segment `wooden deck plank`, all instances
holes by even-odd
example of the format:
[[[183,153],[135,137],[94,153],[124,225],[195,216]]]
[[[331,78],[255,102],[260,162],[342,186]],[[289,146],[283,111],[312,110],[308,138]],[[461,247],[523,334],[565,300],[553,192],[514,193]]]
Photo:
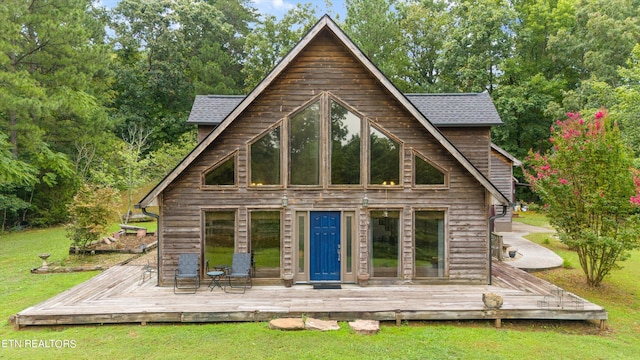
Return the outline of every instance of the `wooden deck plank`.
[[[340,320],[366,319],[393,320],[532,319],[585,320],[607,320],[606,309],[565,292],[567,299],[578,299],[579,307],[540,306],[541,302],[548,298],[557,287],[532,275],[502,263],[495,263],[493,285],[405,285],[381,287],[361,287],[354,285],[343,285],[342,289],[316,290],[306,285],[296,285],[290,288],[278,286],[255,286],[242,294],[223,293],[219,288],[211,292],[205,282],[195,294],[173,294],[173,287],[157,287],[155,274],[145,282],[141,282],[142,266],[116,266],[73,288],[18,313],[16,319],[16,326],[45,325],[66,325],[100,323],[201,322],[241,321],[265,321],[276,317],[306,314],[310,316]],[[488,292],[500,294],[504,300],[504,306],[498,311],[485,310],[481,295]]]

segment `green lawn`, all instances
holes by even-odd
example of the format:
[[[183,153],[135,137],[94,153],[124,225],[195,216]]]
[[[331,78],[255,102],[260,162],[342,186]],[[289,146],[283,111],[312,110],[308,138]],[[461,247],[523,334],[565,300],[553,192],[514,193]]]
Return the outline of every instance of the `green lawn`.
[[[352,333],[344,323],[340,331],[323,333],[310,331],[284,332],[269,330],[266,323],[201,324],[189,325],[122,325],[31,328],[17,331],[6,321],[9,316],[90,278],[97,273],[34,275],[29,270],[40,265],[39,253],[52,253],[50,261],[64,260],[69,245],[61,228],[45,230],[29,231],[0,236],[0,318],[4,319],[0,328],[0,359],[71,359],[80,358],[103,359],[351,359],[430,359],[538,359],[542,357],[557,359],[632,359],[640,357],[640,306],[639,299],[640,253],[635,253],[623,270],[614,273],[601,289],[593,290],[582,288],[578,269],[566,269],[543,273],[543,277],[556,281],[559,285],[607,308],[610,312],[610,331],[597,332],[594,325],[580,322],[559,322],[503,321],[503,328],[493,328],[493,322],[421,322],[402,325],[384,324],[379,334],[374,336],[362,336]],[[570,252],[551,240],[538,239],[552,248],[577,265]],[[20,341],[24,344],[26,340],[41,346],[36,348],[15,348],[10,345]],[[58,344],[70,344],[74,347],[54,348]]]

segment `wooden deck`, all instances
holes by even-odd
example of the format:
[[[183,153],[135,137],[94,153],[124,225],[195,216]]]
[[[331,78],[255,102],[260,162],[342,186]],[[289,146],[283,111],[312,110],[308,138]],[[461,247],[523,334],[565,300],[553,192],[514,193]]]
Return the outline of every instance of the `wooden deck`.
[[[493,267],[494,278],[493,285],[412,285],[377,287],[371,286],[343,285],[342,289],[316,290],[306,285],[296,285],[290,288],[279,286],[255,286],[244,294],[224,293],[219,287],[212,291],[204,283],[195,294],[174,294],[172,287],[157,287],[155,277],[142,281],[142,266],[125,265],[111,268],[91,279],[48,300],[19,312],[14,319],[15,326],[129,323],[181,323],[252,321],[268,321],[274,318],[305,315],[318,318],[339,320],[372,319],[384,321],[423,320],[449,320],[493,319],[498,327],[502,319],[594,320],[603,328],[608,315],[605,309],[562,290],[532,275],[503,263],[496,262]],[[505,302],[500,310],[485,310],[481,294],[489,292],[500,294]]]

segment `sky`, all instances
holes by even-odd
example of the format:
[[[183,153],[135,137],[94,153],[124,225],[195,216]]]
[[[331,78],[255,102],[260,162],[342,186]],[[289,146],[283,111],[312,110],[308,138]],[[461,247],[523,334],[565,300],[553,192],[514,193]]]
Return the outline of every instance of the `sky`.
[[[253,7],[257,9],[260,14],[267,14],[276,16],[279,19],[289,10],[295,7],[297,3],[311,3],[319,9],[318,14],[320,16],[328,12],[335,19],[336,13],[343,21],[346,13],[345,0],[331,0],[332,6],[331,8],[327,8],[324,0],[307,0],[303,1],[281,0],[252,0]],[[108,8],[115,7],[120,0],[100,0],[101,4]]]

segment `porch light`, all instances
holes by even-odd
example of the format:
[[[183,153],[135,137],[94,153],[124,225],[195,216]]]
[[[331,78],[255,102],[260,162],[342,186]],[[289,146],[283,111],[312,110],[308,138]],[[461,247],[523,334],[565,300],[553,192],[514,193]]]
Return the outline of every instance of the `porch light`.
[[[362,200],[362,205],[363,207],[367,207],[369,203],[369,200],[367,195],[365,194],[364,198]]]
[[[286,195],[283,195],[282,200],[281,198],[282,202],[282,206],[284,207],[287,207],[288,205],[288,199]]]

